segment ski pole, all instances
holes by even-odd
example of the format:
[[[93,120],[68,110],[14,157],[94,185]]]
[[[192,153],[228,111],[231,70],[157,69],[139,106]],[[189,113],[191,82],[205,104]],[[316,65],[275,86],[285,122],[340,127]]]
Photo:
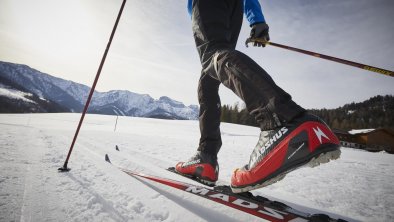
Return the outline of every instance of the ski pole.
[[[126,0],[123,0],[123,1],[114,26],[111,35],[104,53],[100,64],[93,84],[90,91],[88,98],[85,105],[78,125],[73,139],[66,159],[64,163],[63,167],[57,169],[61,172],[65,172],[70,170],[71,169],[67,167],[69,159],[71,154],[77,138],[82,124],[86,113],[93,95],[96,86],[107,55],[111,44],[122,13],[126,2]]]
[[[257,42],[289,50],[294,51],[312,56],[336,62],[355,67],[385,75],[389,76],[394,77],[394,72],[392,71],[376,67],[363,64],[351,61],[338,58],[318,53],[305,50],[280,44],[272,42],[270,42],[260,39],[254,39],[248,38],[245,43],[247,48],[249,43]]]

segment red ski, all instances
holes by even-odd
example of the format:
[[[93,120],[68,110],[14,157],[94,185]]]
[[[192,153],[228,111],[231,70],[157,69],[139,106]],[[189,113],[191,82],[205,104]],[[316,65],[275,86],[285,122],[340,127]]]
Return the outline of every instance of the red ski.
[[[324,214],[309,214],[298,211],[282,203],[274,201],[270,201],[269,199],[259,196],[254,196],[249,192],[238,194],[232,193],[230,187],[226,186],[217,186],[213,188],[210,188],[202,186],[194,185],[178,181],[154,176],[132,171],[125,169],[120,169],[131,176],[142,178],[160,183],[204,198],[236,209],[255,216],[269,221],[280,222],[290,221],[293,222],[316,221],[345,221],[340,219],[338,220],[331,218]]]

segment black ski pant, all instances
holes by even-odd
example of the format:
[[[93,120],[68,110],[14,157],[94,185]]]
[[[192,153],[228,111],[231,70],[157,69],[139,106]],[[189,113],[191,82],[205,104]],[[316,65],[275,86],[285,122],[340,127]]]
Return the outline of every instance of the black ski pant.
[[[201,136],[198,150],[208,154],[218,155],[217,154],[222,144],[220,130],[220,125],[221,105],[218,90],[221,83],[230,89],[245,102],[247,110],[256,118],[262,130],[269,130],[278,127],[290,120],[306,111],[291,99],[291,96],[275,84],[270,75],[249,57],[235,49],[242,23],[243,17],[243,0],[193,0],[192,15],[192,26],[194,38],[202,66],[202,70],[198,88],[198,96],[200,107],[199,119]]]

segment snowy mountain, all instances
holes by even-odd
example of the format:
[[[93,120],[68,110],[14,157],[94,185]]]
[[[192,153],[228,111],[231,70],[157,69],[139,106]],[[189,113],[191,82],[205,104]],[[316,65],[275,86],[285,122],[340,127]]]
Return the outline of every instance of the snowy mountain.
[[[51,101],[61,107],[65,107],[72,112],[81,112],[83,108],[90,90],[88,86],[59,78],[41,72],[24,65],[16,64],[4,62],[0,62],[0,71],[1,83],[0,88],[4,89],[8,88],[16,90],[10,85],[16,85],[23,86],[25,93],[36,95],[43,100]],[[92,113],[103,114],[128,116],[147,117],[170,119],[197,119],[199,110],[197,105],[186,106],[182,103],[167,97],[162,97],[156,100],[146,94],[139,94],[128,91],[120,90],[114,90],[107,92],[101,92],[95,91],[88,112]],[[22,99],[9,96],[11,93],[2,93],[0,97],[9,99],[18,100],[18,103],[29,103],[26,99]],[[42,112],[46,110],[41,109]]]
[[[60,105],[59,104],[48,99],[45,99],[27,90],[22,86],[12,82],[7,79],[0,76],[0,113],[23,113],[30,112],[28,113],[45,112],[69,112],[69,109]]]

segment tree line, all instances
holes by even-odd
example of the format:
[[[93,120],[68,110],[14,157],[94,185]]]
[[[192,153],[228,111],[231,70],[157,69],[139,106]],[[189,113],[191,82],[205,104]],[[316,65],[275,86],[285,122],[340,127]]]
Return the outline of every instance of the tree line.
[[[310,109],[307,111],[320,117],[333,129],[349,130],[354,129],[367,129],[386,128],[394,130],[394,96],[390,95],[384,96],[375,96],[363,102],[357,103],[351,103],[335,109]],[[258,126],[258,125],[253,116],[251,116],[245,107],[238,104],[238,103],[232,106],[228,105],[223,105],[221,108],[221,121],[224,122],[254,126]]]

